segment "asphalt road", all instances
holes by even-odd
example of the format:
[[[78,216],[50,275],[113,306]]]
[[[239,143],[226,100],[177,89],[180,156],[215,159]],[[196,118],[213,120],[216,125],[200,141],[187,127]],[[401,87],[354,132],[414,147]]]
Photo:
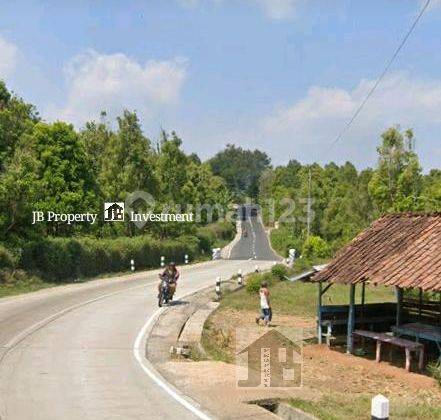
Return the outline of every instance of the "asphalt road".
[[[263,225],[259,216],[247,214],[244,220],[241,221],[242,231],[246,230],[247,234],[245,237],[243,234],[241,239],[232,249],[230,255],[230,259],[246,259],[269,260],[273,261],[281,259],[273,251],[270,246],[268,238]]]
[[[48,289],[17,297],[0,299],[0,420],[62,420],[159,419],[180,419],[195,418],[194,414],[174,399],[146,374],[136,357],[136,342],[152,316],[157,310],[156,290],[158,270],[109,279],[105,279]],[[221,260],[183,267],[177,297],[214,283],[217,276],[228,278],[240,269],[245,273],[253,270],[257,263],[262,269],[271,266],[270,261],[242,260]],[[235,254],[239,256],[247,247],[239,241]],[[270,256],[265,248],[262,255]],[[261,255],[258,249],[256,255]]]

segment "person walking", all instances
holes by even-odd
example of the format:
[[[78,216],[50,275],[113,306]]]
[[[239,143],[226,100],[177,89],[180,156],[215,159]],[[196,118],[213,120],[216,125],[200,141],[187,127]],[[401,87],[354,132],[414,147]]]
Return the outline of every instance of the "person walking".
[[[270,293],[268,287],[268,283],[265,281],[261,283],[261,287],[259,291],[260,303],[261,313],[259,317],[256,317],[256,324],[259,325],[261,320],[263,320],[265,326],[269,326],[272,319],[272,311],[270,303]]]

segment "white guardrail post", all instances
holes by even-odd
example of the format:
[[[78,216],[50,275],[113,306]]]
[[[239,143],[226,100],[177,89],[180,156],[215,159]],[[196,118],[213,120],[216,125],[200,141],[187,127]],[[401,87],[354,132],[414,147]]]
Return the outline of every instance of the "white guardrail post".
[[[188,254],[185,254],[184,259],[184,263],[187,264],[189,263],[189,258]]]
[[[293,265],[295,261],[295,256],[296,250],[294,249],[289,249],[288,263],[289,265]]]
[[[215,260],[220,259],[221,257],[221,249],[219,248],[213,248],[212,251],[212,259]]]
[[[165,266],[165,257],[163,256],[161,256],[161,259],[160,266],[163,267]]]
[[[134,259],[131,259],[131,271],[134,272],[135,270],[135,263]]]
[[[371,407],[371,419],[374,420],[388,420],[389,418],[389,401],[387,398],[380,394],[379,394],[372,398]]]
[[[238,271],[238,284],[240,287],[243,283],[243,276],[242,271],[240,268]]]
[[[215,288],[216,294],[218,299],[220,299],[221,295],[221,277],[217,277],[216,280],[216,284]]]

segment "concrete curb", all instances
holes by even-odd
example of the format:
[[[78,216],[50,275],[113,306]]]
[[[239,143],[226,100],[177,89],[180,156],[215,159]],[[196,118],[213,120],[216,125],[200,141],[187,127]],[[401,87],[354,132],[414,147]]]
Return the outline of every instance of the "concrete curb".
[[[180,335],[177,340],[178,345],[200,345],[202,338],[203,328],[208,317],[216,310],[219,305],[219,302],[208,302],[207,308],[198,309],[192,313],[185,323]]]
[[[147,355],[146,344],[151,334],[153,329],[156,325],[159,318],[171,309],[171,307],[163,308],[156,311],[149,320],[147,326],[144,331],[141,329],[140,343],[135,343],[134,351],[136,356],[136,350],[139,350],[140,345],[144,349],[143,354],[143,360],[138,360],[145,372],[160,386],[176,400],[183,405],[201,419],[206,420],[216,418],[214,415],[200,405],[199,403],[183,393],[171,383],[165,379],[163,375],[158,371],[152,362],[148,359]],[[192,292],[179,296],[179,299],[187,298],[204,291],[208,290],[214,286],[210,285],[209,286],[205,286]]]
[[[221,250],[221,258],[224,259],[229,259],[231,255],[231,251],[232,249],[242,237],[242,226],[240,221],[236,221],[236,234],[232,241]]]
[[[283,263],[285,263],[286,259],[286,258],[280,255],[273,247],[271,241],[271,232],[277,228],[274,227],[270,227],[272,228],[265,229],[267,235],[268,241],[270,248],[274,253],[274,254],[280,258]],[[263,227],[263,220],[261,220]]]

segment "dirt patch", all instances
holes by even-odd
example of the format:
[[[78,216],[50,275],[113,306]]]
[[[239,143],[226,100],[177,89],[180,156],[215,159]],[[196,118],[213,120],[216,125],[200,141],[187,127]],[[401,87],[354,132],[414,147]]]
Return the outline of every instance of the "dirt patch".
[[[329,348],[323,345],[310,344],[303,347],[303,388],[281,392],[270,391],[271,397],[301,399],[311,401],[318,401],[324,398],[345,396],[348,405],[353,400],[362,399],[366,405],[372,396],[381,392],[397,404],[405,407],[415,405],[429,407],[441,407],[441,389],[434,379],[422,374],[406,372],[401,366],[392,365],[387,361],[383,361],[379,364],[369,358],[349,355],[338,348]],[[257,312],[236,310],[229,308],[221,308],[210,316],[205,339],[215,341],[215,347],[222,350],[227,356],[224,360],[233,361],[235,348],[235,331],[237,327],[255,326],[255,319]],[[203,366],[188,366],[187,374],[191,380],[203,387],[209,385],[210,381],[202,381],[200,376],[214,378],[218,388],[222,382],[222,391],[226,395],[238,393],[240,401],[259,397],[259,391],[250,392],[238,391],[234,381],[234,366],[223,363],[205,362]],[[273,320],[273,324],[279,326],[294,326],[303,328],[307,335],[315,332],[315,320],[307,317],[280,315],[276,315]],[[434,418],[429,415],[421,417],[407,416],[404,418]],[[268,397],[268,390],[263,393]]]

